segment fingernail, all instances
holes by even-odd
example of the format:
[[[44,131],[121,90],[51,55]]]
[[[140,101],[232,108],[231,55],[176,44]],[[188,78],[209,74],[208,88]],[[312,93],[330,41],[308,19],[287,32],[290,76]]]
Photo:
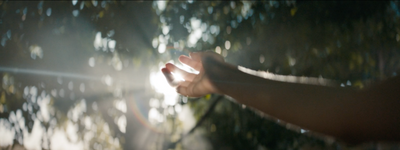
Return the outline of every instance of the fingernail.
[[[170,74],[170,71],[166,68],[162,68],[161,71],[165,74]]]

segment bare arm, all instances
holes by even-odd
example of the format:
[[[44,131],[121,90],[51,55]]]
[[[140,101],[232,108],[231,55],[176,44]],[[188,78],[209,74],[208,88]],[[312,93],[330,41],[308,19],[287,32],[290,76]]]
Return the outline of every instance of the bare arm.
[[[244,73],[240,71],[236,67],[216,59],[212,54],[201,56],[201,68],[204,69],[199,75],[195,76],[207,81],[207,85],[213,88],[209,92],[229,95],[239,102],[257,109],[277,118],[310,130],[337,137],[347,142],[354,143],[370,141],[400,141],[400,78],[395,78],[387,81],[379,85],[363,90],[356,90],[322,86],[291,83],[269,80]],[[179,86],[177,91],[183,95],[196,96],[204,95],[204,93],[195,93],[202,88],[200,87]]]

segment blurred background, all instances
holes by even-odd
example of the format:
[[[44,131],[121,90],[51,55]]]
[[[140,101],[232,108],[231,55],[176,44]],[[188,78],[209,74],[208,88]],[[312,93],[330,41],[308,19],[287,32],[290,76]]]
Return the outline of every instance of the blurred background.
[[[361,89],[387,78],[397,75],[400,65],[400,13],[398,1],[294,1],[290,0],[234,1],[137,1],[96,0],[88,1],[17,1],[1,0],[0,5],[0,138],[0,149],[138,149],[142,150],[175,149],[220,149],[224,150],[239,149],[256,149],[260,150],[289,149],[400,149],[396,144],[368,143],[360,145],[346,145],[335,139],[305,130],[269,117],[243,105],[237,104],[229,97],[211,94],[201,98],[189,98],[178,95],[167,83],[160,70],[168,61],[190,71],[189,67],[181,65],[177,59],[179,55],[186,55],[190,52],[211,50],[222,55],[227,62],[254,70],[260,70],[282,75],[304,76],[331,79],[340,83],[342,87]]]

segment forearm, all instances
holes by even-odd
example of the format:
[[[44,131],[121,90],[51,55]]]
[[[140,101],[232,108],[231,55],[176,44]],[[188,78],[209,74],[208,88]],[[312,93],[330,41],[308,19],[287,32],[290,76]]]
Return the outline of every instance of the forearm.
[[[371,92],[359,91],[343,88],[338,88],[322,86],[290,83],[269,80],[244,73],[232,66],[226,67],[225,64],[218,64],[213,68],[220,68],[212,72],[218,72],[210,75],[220,93],[231,96],[239,102],[259,110],[280,119],[307,129],[337,137],[352,142],[357,142],[366,140],[383,139],[386,131],[380,130],[381,123],[385,123],[390,124],[399,122],[386,120],[397,120],[394,118],[382,118],[382,115],[390,115],[395,111],[393,106],[388,112],[381,111],[388,105],[384,102],[375,102],[368,97],[376,95]]]
[[[328,134],[337,136],[339,134],[340,126],[340,121],[332,118],[337,117],[332,112],[338,112],[339,108],[334,106],[335,104],[327,102],[326,97],[332,97],[341,98],[347,93],[343,91],[332,92],[333,89],[326,87],[281,82],[269,80],[244,73],[236,69],[230,68],[224,71],[225,76],[223,76],[219,79],[215,78],[214,82],[222,94],[228,95],[232,97],[240,103],[250,106],[270,115],[299,126]]]

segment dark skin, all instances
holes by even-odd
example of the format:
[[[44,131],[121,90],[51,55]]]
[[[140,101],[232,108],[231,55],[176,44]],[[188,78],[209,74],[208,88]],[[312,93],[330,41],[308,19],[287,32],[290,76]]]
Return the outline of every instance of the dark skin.
[[[241,103],[254,108],[279,119],[299,126],[306,129],[332,136],[351,144],[374,141],[396,142],[400,141],[400,77],[392,78],[374,86],[360,90],[349,89],[338,87],[332,87],[275,81],[255,76],[242,72],[232,65],[225,62],[221,56],[213,52],[199,52],[197,53],[190,53],[190,57],[184,56],[179,57],[180,62],[191,67],[199,72],[199,74],[192,74],[180,69],[172,64],[167,64],[162,70],[170,84],[176,87],[178,93],[191,97],[199,97],[213,93],[228,95]],[[170,72],[179,73],[186,80],[183,82],[175,82]]]

